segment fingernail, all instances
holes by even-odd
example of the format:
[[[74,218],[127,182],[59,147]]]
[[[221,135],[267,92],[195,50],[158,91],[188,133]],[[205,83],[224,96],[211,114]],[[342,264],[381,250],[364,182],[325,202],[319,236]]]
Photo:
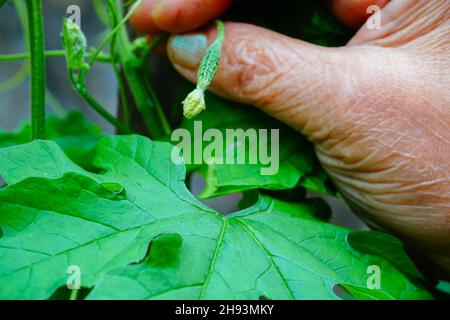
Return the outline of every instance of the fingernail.
[[[172,53],[172,58],[176,63],[181,65],[187,68],[193,69],[197,68],[208,45],[208,41],[205,35],[201,34],[195,34],[191,35],[183,35],[175,36],[172,40],[170,44]]]

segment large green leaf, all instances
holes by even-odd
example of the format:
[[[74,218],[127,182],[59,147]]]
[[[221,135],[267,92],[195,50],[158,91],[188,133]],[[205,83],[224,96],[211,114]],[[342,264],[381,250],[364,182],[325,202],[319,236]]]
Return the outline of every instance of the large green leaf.
[[[261,196],[255,205],[229,216],[222,216],[197,201],[184,185],[185,167],[171,163],[171,145],[138,136],[104,138],[99,142],[95,162],[102,174],[89,173],[72,163],[55,143],[41,141],[0,149],[0,172],[7,184],[0,192],[0,299],[46,299],[66,283],[68,265],[80,266],[82,287],[95,287],[88,297],[93,299],[108,298],[140,299],[159,298],[234,298],[257,299],[262,296],[272,299],[335,299],[334,285],[347,285],[360,288],[366,286],[367,266],[378,265],[382,271],[382,287],[374,297],[392,297],[398,299],[429,298],[428,293],[417,287],[390,262],[382,257],[358,252],[347,241],[349,230],[323,222],[316,217],[317,209],[313,202],[301,203],[288,203]],[[366,298],[367,292],[355,289],[353,293],[356,298]]]
[[[418,270],[403,250],[403,243],[398,239],[385,233],[370,231],[354,231],[349,234],[347,239],[350,245],[358,251],[370,254],[379,255],[389,261],[404,273],[409,275],[410,277],[423,279],[423,275]]]
[[[266,189],[275,190],[292,189],[300,184],[308,189],[334,195],[334,190],[328,176],[320,167],[316,158],[312,144],[307,141],[305,137],[279,122],[274,120],[260,111],[250,106],[239,104],[223,99],[212,94],[206,94],[208,110],[200,115],[193,121],[185,119],[180,127],[186,129],[190,132],[192,139],[192,145],[202,145],[201,151],[202,155],[210,142],[202,142],[202,136],[195,134],[195,122],[201,123],[203,133],[209,129],[218,129],[225,138],[227,129],[241,129],[245,131],[249,129],[259,130],[264,129],[279,129],[279,171],[273,175],[263,175],[260,169],[268,167],[259,161],[255,164],[226,164],[225,160],[227,153],[234,152],[235,158],[240,154],[248,155],[257,152],[257,144],[244,143],[224,144],[224,153],[214,156],[222,161],[209,161],[212,159],[204,159],[202,165],[191,165],[187,167],[192,170],[197,169],[204,175],[206,182],[205,188],[200,195],[201,198],[209,198],[231,193],[255,189]],[[190,158],[194,160],[194,147],[192,147]]]
[[[86,169],[92,169],[92,164],[96,142],[101,138],[101,130],[98,126],[87,121],[83,114],[75,111],[71,111],[63,118],[53,115],[49,116],[46,121],[46,132],[47,138],[56,142],[65,152],[69,158]],[[27,123],[21,129],[14,133],[0,132],[0,148],[20,144],[28,143],[31,138],[31,126]]]

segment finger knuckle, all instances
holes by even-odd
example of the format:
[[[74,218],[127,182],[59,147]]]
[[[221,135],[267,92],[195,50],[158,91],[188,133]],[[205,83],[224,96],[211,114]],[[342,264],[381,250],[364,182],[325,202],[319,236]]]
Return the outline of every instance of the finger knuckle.
[[[239,99],[250,100],[255,100],[264,95],[270,87],[279,77],[281,73],[280,70],[281,63],[274,52],[270,48],[255,42],[258,40],[249,40],[248,35],[242,34],[236,36],[230,44],[232,49],[226,58],[227,74],[227,78],[231,80],[233,84],[231,94]]]

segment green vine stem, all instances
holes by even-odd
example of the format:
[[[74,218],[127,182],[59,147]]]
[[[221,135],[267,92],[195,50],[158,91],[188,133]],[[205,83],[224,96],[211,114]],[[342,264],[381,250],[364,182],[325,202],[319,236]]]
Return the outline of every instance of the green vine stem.
[[[72,84],[79,95],[98,113],[106,120],[122,133],[127,134],[131,134],[132,132],[127,126],[121,123],[117,118],[112,115],[99,103],[98,103],[96,99],[90,95],[84,84],[77,83],[73,78],[73,76],[70,76]]]
[[[30,59],[30,53],[17,53],[19,54],[0,55],[0,62],[26,60]],[[64,58],[65,54],[64,50],[49,50],[44,52],[45,57],[47,58],[60,57]],[[109,55],[105,54],[99,54],[98,56],[97,54],[95,60],[98,62],[110,63],[111,62],[111,58]],[[87,53],[88,58],[94,54],[95,53]]]
[[[31,76],[31,113],[32,135],[32,139],[45,139],[45,96],[46,92],[45,55],[44,32],[41,0],[26,0],[27,10],[29,25],[29,42],[30,54]]]
[[[127,127],[131,128],[131,114],[125,87],[125,83],[119,68],[119,62],[117,58],[116,49],[116,44],[117,34],[114,34],[111,40],[110,48],[111,64],[113,68],[117,81],[119,93],[119,96],[123,110],[123,116],[125,124]],[[115,15],[112,15],[112,28],[120,23]]]
[[[145,123],[152,137],[156,139],[164,137],[171,133],[171,129],[169,123],[163,111],[158,109],[158,107],[153,103],[152,98],[146,88],[141,70],[135,69],[132,62],[137,60],[132,51],[132,46],[125,26],[123,22],[127,20],[135,8],[139,5],[140,1],[135,2],[132,8],[124,18],[120,9],[121,1],[113,0],[108,0],[107,3],[112,15],[116,21],[121,21],[115,27],[112,32],[117,32],[117,51],[129,89],[138,110],[142,116]]]
[[[71,288],[69,300],[78,300],[78,296],[80,289],[74,289],[76,288],[72,289]]]

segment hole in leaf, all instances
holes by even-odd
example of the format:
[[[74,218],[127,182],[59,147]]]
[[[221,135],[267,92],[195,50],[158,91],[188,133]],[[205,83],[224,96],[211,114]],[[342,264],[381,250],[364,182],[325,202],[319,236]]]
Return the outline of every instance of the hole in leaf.
[[[306,197],[306,190],[303,188],[294,188],[296,189],[282,190],[263,190],[263,188],[260,192],[264,194],[266,194],[272,197],[283,201],[290,202],[298,202],[303,201]]]
[[[265,295],[263,295],[259,297],[259,300],[264,300],[262,301],[269,300],[273,300],[271,299]]]
[[[140,260],[129,265],[136,265],[144,262],[158,267],[168,267],[178,263],[179,259],[179,253],[181,248],[183,244],[183,238],[179,234],[173,233],[168,233],[155,236],[151,241],[148,246],[147,252],[144,257]]]
[[[239,210],[243,210],[251,207],[257,203],[259,199],[259,196],[257,192],[255,191],[248,191],[243,193],[243,197],[241,201],[239,203]]]
[[[331,179],[332,178],[328,178],[327,180],[326,178],[325,184],[324,182],[326,188],[332,192],[333,194],[337,194],[338,192],[338,191],[334,183]]]
[[[315,216],[322,220],[327,221],[331,218],[332,214],[332,212],[331,208],[325,200],[321,198],[310,198],[306,200],[307,204],[312,206],[314,209]]]
[[[1,227],[0,228],[0,239],[3,237],[4,233]]]
[[[368,226],[349,208],[345,202],[340,199],[333,197],[328,196],[324,196],[319,193],[308,193],[308,197],[320,197],[326,201],[328,205],[332,208],[332,214],[330,222],[339,226],[340,226],[355,230],[368,230]]]
[[[211,199],[199,199],[198,197],[201,192],[204,188],[206,184],[204,178],[200,174],[194,173],[190,177],[188,187],[191,192],[195,196],[202,202],[216,211],[225,215],[235,212],[241,209],[240,207],[240,203],[243,198],[243,193],[234,193],[223,196],[221,196]]]
[[[357,300],[343,285],[339,284],[333,286],[333,291],[336,296],[343,300]]]
[[[77,290],[76,294],[69,289],[68,289],[66,285],[63,285],[54,291],[52,295],[50,296],[49,300],[71,300],[71,298],[75,300],[84,300],[87,296],[92,290],[94,288],[90,288],[82,287],[78,290]]]

